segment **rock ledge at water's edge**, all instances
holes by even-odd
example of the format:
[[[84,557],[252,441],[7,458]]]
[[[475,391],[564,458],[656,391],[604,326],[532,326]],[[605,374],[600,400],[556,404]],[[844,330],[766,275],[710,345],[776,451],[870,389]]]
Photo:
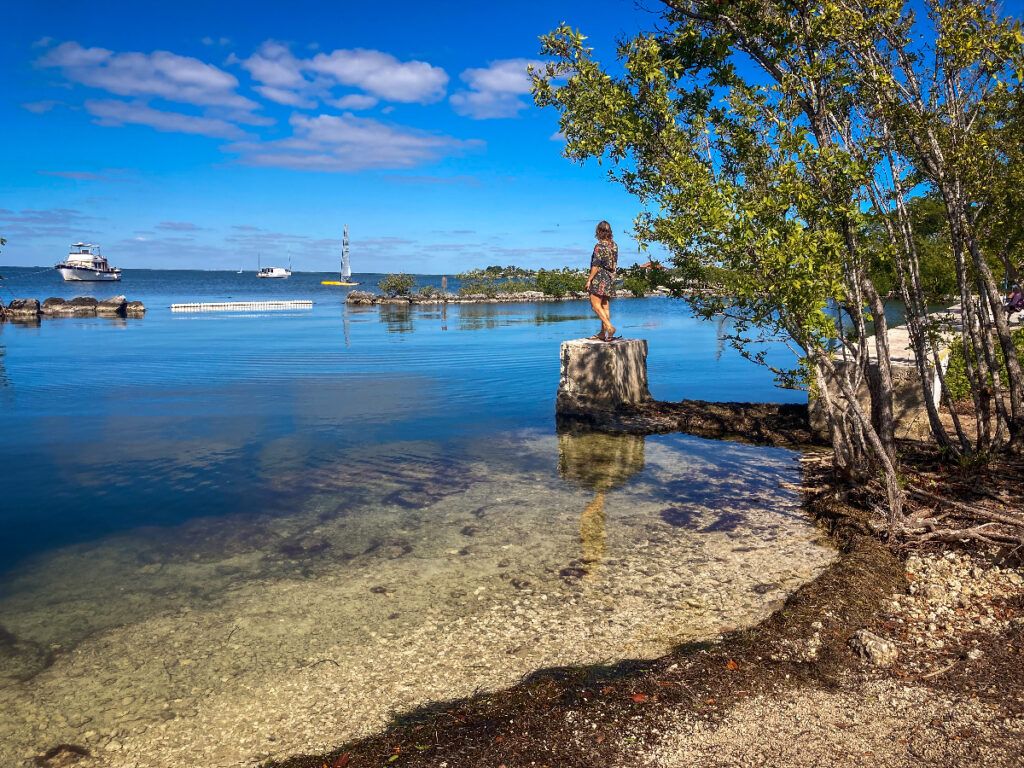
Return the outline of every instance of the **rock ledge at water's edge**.
[[[37,322],[42,317],[142,317],[147,310],[141,301],[128,301],[125,296],[116,296],[100,300],[90,297],[77,297],[70,299],[55,297],[46,298],[41,304],[37,299],[14,299],[5,309],[0,303],[0,320],[7,319],[20,322]]]

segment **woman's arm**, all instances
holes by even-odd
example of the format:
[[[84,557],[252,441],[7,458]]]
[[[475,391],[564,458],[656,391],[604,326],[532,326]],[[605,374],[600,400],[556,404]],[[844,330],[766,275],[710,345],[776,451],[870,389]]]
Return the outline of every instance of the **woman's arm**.
[[[599,256],[598,245],[595,245],[592,252],[590,273],[587,280],[585,289],[589,292],[592,282],[598,271],[603,267]]]

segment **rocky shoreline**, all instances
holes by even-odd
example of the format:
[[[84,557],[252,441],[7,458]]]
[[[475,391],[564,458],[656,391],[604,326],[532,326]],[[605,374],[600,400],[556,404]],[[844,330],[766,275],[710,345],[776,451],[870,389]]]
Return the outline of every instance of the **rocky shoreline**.
[[[131,317],[136,318],[144,316],[146,309],[142,301],[128,301],[125,296],[117,296],[100,300],[90,297],[77,297],[70,299],[51,297],[41,302],[37,299],[13,299],[5,308],[0,303],[0,320],[9,320],[15,322],[37,322],[43,317]]]
[[[513,293],[501,293],[494,296],[483,294],[470,294],[464,295],[452,293],[414,294],[402,296],[387,296],[367,291],[351,291],[346,298],[346,303],[355,306],[396,305],[400,306],[458,304],[551,302],[585,300],[589,296],[584,292],[571,292],[561,296],[552,296],[539,291],[528,291]],[[666,289],[646,293],[644,297],[635,297],[629,292],[619,291],[616,298],[639,298],[666,297],[671,295]]]
[[[1024,583],[1020,569],[982,551],[933,550],[899,557],[869,532],[868,513],[835,498],[819,461],[805,460],[805,486],[826,489],[807,493],[807,508],[841,548],[841,557],[758,626],[710,641],[684,644],[656,662],[626,661],[606,666],[541,670],[509,690],[431,706],[397,717],[387,730],[320,755],[302,755],[264,768],[320,768],[325,765],[353,768],[394,763],[420,768],[474,765],[663,768],[777,765],[802,768],[816,766],[1019,766],[1024,746]]]
[[[558,415],[558,428],[572,430],[591,429],[612,434],[651,434],[681,432],[711,439],[730,440],[768,446],[802,449],[823,445],[811,428],[807,404],[716,402],[696,400],[684,400],[678,402],[656,401],[607,409],[591,409],[584,413]]]

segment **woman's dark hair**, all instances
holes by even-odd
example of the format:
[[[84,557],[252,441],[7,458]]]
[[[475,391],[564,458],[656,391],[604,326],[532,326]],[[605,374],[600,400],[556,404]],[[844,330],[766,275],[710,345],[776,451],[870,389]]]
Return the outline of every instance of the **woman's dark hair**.
[[[611,225],[606,221],[602,220],[597,224],[595,235],[598,240],[613,240],[613,235]]]

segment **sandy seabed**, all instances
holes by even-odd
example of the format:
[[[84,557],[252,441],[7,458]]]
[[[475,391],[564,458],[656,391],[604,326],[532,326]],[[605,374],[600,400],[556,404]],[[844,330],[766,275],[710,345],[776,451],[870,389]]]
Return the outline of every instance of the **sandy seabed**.
[[[779,484],[800,482],[794,453],[687,438],[583,435],[532,436],[494,444],[453,470],[435,443],[413,441],[383,446],[280,482],[308,490],[294,514],[285,517],[203,518],[171,530],[133,532],[57,551],[27,564],[9,579],[0,602],[0,765],[26,765],[57,743],[79,744],[93,755],[87,764],[110,766],[244,766],[296,753],[320,751],[384,727],[393,716],[425,704],[505,687],[538,668],[658,657],[678,642],[711,636],[760,621],[792,591],[821,572],[836,556],[824,537],[801,512],[799,496]]]

